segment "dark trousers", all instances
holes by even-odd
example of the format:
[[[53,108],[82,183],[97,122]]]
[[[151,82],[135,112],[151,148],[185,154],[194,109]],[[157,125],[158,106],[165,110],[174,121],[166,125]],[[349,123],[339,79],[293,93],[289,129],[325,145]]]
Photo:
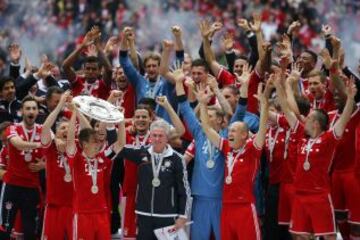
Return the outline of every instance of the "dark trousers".
[[[172,225],[176,222],[174,218],[168,218],[152,217],[140,215],[137,215],[138,232],[137,239],[138,240],[155,240],[157,239],[154,233],[154,230],[158,228],[166,227],[167,226]]]
[[[121,158],[117,159],[113,163],[111,175],[111,182],[110,186],[111,190],[112,205],[111,220],[111,233],[113,234],[117,233],[120,227],[121,223],[121,219],[119,209],[119,204],[120,186],[123,182],[124,174],[124,166],[123,159]]]
[[[271,240],[280,239],[279,236],[278,214],[279,190],[279,184],[269,184],[269,185],[266,196],[265,214],[264,223],[264,232],[265,230],[264,239],[267,240]]]
[[[14,224],[17,210],[20,210],[23,230],[24,236],[24,240],[35,240],[37,231],[39,226],[37,221],[38,217],[38,210],[37,208],[40,200],[39,191],[37,188],[32,188],[3,184],[1,194],[1,206],[0,219],[1,223],[2,231],[0,231],[0,238],[5,240],[10,239],[10,234]]]

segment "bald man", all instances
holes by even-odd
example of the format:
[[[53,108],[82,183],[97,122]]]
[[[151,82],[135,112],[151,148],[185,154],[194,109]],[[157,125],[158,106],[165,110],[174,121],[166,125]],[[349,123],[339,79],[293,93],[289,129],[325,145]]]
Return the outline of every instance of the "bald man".
[[[260,164],[260,156],[265,142],[266,128],[266,123],[268,116],[268,105],[267,96],[259,90],[258,94],[260,101],[261,108],[259,130],[253,139],[249,137],[249,130],[247,124],[243,122],[235,122],[230,125],[227,139],[222,137],[213,129],[209,123],[209,117],[207,111],[206,100],[206,94],[201,94],[198,98],[200,104],[201,115],[200,113],[202,127],[206,135],[213,145],[221,151],[226,158],[225,165],[225,182],[223,192],[223,197],[221,219],[221,239],[261,240],[261,235],[255,206],[254,185],[254,180]],[[241,227],[238,225],[241,221]]]

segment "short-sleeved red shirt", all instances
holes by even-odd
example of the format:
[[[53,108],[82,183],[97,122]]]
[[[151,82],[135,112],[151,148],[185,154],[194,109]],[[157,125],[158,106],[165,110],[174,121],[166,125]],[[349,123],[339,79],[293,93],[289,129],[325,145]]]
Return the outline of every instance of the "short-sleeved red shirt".
[[[221,68],[219,72],[217,77],[218,83],[220,86],[221,87],[226,87],[224,86],[235,84],[236,80],[236,76],[231,73],[224,68]]]
[[[25,141],[29,141],[26,136],[31,137],[34,131],[35,131],[33,142],[40,142],[40,137],[42,126],[38,124],[34,124],[34,130],[27,130],[22,123],[16,123],[16,124],[9,126],[6,130],[5,134],[9,142],[8,149],[9,159],[6,172],[3,180],[8,184],[24,187],[31,187],[36,188],[40,186],[39,177],[39,172],[31,172],[28,166],[29,163],[34,163],[43,157],[42,150],[40,149],[35,149],[31,151],[31,159],[29,162],[25,161],[25,151],[21,151],[16,148],[11,144],[10,139],[13,137],[18,136]],[[27,135],[25,134],[24,129],[27,131]]]
[[[332,167],[333,171],[339,172],[354,171],[356,163],[356,130],[359,125],[360,121],[360,109],[358,106],[353,113],[350,120],[347,124],[342,137],[337,146]],[[329,113],[330,126],[333,126],[340,117],[338,111],[334,111]]]
[[[335,134],[335,132],[331,129],[323,133],[318,137],[316,139],[302,138],[298,148],[297,161],[297,165],[294,184],[296,191],[302,193],[330,193],[330,177],[329,173],[335,152],[339,139]],[[313,144],[309,153],[309,158],[310,168],[307,170],[305,170],[304,164],[306,157],[306,147],[311,140]],[[304,126],[297,121],[296,127],[294,129],[295,132],[302,133],[302,136],[304,136]]]
[[[56,145],[53,141],[48,147],[44,147],[43,151],[46,159],[46,181],[47,187],[46,198],[46,202],[48,205],[63,206],[67,206],[71,207],[73,199],[73,181],[67,182],[64,179],[65,173],[64,160],[66,165],[69,160],[65,153],[60,153],[57,149]],[[62,161],[62,157],[64,158]]]
[[[270,184],[276,184],[281,182],[283,171],[284,159],[286,143],[286,130],[280,127],[270,127],[267,131],[266,137],[265,148],[266,155],[269,162],[269,170],[270,168],[269,180]],[[274,142],[273,149],[271,153],[271,142]]]
[[[312,94],[307,94],[307,96],[309,100],[311,108],[312,109],[322,109],[328,112],[329,112],[336,109],[336,107],[333,95],[329,90],[327,90],[322,98],[318,100],[315,99]]]
[[[70,166],[73,180],[74,191],[73,194],[73,208],[75,213],[84,213],[105,212],[109,212],[110,183],[111,165],[112,163],[110,159],[106,157],[106,151],[100,152],[95,158],[90,160],[90,164],[93,166],[96,158],[98,162],[97,177],[96,185],[98,186],[98,192],[95,194],[90,191],[93,185],[92,178],[89,170],[89,166],[83,153],[79,148],[73,156],[68,156]]]
[[[257,148],[254,143],[252,139],[249,139],[246,144],[241,154],[237,157],[238,153],[233,151],[229,145],[228,139],[221,138],[221,145],[220,149],[226,158],[225,165],[225,179],[228,175],[228,171],[227,166],[229,159],[229,157],[233,157],[235,162],[232,174],[232,180],[231,184],[224,183],[223,196],[223,203],[253,203],[255,199],[253,191],[254,182],[256,175],[259,166],[262,149]]]
[[[284,115],[278,115],[277,120],[278,127],[279,126],[285,129],[286,129],[286,134],[289,134],[287,141],[287,147],[283,165],[282,177],[281,182],[286,183],[293,183],[294,180],[297,163],[297,151],[299,142],[303,135],[298,135],[303,133],[298,133],[291,130],[289,125]]]
[[[261,81],[261,79],[258,73],[254,70],[251,74],[250,77],[248,91],[248,102],[247,111],[252,113],[257,114],[258,112],[258,101],[254,96],[257,92],[257,90],[258,86]]]
[[[110,94],[111,88],[111,86],[109,86],[103,81],[105,80],[95,80],[94,83],[90,83],[86,82],[85,78],[80,76],[76,76],[76,79],[71,83],[71,87],[73,95],[73,96],[84,95],[89,95],[106,100]]]

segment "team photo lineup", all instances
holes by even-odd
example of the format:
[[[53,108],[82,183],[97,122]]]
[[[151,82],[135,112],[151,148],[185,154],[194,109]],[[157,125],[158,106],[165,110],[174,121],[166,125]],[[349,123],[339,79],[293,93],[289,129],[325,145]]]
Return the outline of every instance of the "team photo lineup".
[[[76,0],[34,0],[33,4],[0,0],[0,240],[52,240],[161,239],[221,240],[360,240],[360,27],[360,2],[351,0],[298,1],[282,0],[231,1],[189,0],[176,1]],[[38,18],[28,17],[33,7],[43,10]],[[64,38],[48,36],[56,27]],[[24,35],[29,36],[39,45],[31,45]]]

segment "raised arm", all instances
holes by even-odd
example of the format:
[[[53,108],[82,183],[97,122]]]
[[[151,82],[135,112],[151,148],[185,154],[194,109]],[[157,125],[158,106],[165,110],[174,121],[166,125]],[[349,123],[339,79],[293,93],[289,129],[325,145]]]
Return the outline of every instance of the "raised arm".
[[[129,28],[129,29],[125,36],[127,41],[127,43],[129,47],[129,53],[132,64],[133,62],[134,67],[140,71],[140,66],[139,59],[137,53],[135,39],[135,33],[133,29],[134,28]]]
[[[74,111],[72,113],[69,123],[67,138],[66,145],[66,152],[69,156],[73,156],[76,152],[76,146],[75,142],[76,134],[76,121],[77,113],[76,106],[73,106]],[[75,105],[73,102],[71,104]]]
[[[257,46],[257,41],[256,36],[252,31],[247,20],[245,19],[238,19],[237,23],[240,28],[241,28],[245,31],[249,44],[250,49],[249,64],[251,68],[254,68],[259,58],[259,56]]]
[[[101,33],[97,30],[93,28],[85,35],[85,36],[82,43],[64,60],[62,67],[68,80],[72,83],[76,78],[76,74],[73,68],[72,67],[75,62],[78,58],[80,54],[85,48],[86,47],[92,43],[99,37]]]
[[[265,142],[267,125],[268,115],[268,95],[269,91],[268,88],[268,84],[263,91],[262,87],[263,89],[263,84],[259,84],[258,89],[257,96],[260,103],[260,115],[259,130],[255,137],[254,141],[256,145],[259,149],[263,147]]]
[[[162,45],[163,45],[163,49],[161,59],[160,66],[159,70],[161,75],[167,80],[174,84],[175,84],[175,78],[172,72],[170,72],[169,68],[170,54],[174,46],[174,44],[172,41],[168,40],[163,40]]]
[[[261,50],[264,52],[261,56],[259,53],[259,59],[255,67],[256,72],[258,73],[260,77],[263,77],[265,73],[266,72],[270,72],[271,63],[272,59],[271,57],[272,52],[272,48],[271,43],[267,42],[264,42],[261,47]]]
[[[70,94],[70,91],[65,91],[67,92],[63,93],[57,106],[56,107],[49,115],[46,119],[42,127],[41,137],[41,141],[42,145],[47,146],[51,141],[51,129],[55,122],[60,112],[61,112],[69,98]]]
[[[234,37],[232,33],[227,32],[223,37],[222,40],[222,44],[225,51],[225,56],[228,67],[229,72],[233,74],[234,72],[234,67],[236,56],[236,55],[233,48],[234,46]]]
[[[145,88],[146,80],[134,66],[130,59],[128,55],[129,46],[128,42],[126,38],[126,35],[131,34],[131,28],[127,27],[125,27],[123,31],[124,36],[121,41],[120,46],[119,61],[129,81],[136,90],[137,95],[141,94],[139,95],[145,94]]]
[[[328,50],[326,49],[322,49],[319,55],[322,59],[324,65],[327,70],[329,70],[329,74],[331,83],[333,87],[333,88],[337,90],[339,96],[345,99],[347,97],[345,87],[344,81],[340,78],[341,68],[340,70],[338,62],[336,59],[332,59]]]
[[[160,96],[156,98],[156,100],[157,104],[164,108],[168,114],[172,123],[173,124],[175,128],[177,133],[181,136],[185,133],[185,128],[181,120],[169,102],[166,96]]]
[[[199,90],[198,94],[197,92],[197,97],[200,104],[200,113],[201,125],[205,134],[211,142],[215,146],[220,149],[221,137],[211,126],[209,122],[209,118],[207,110],[207,105],[209,98],[209,93],[206,93],[205,90]]]
[[[254,13],[253,16],[253,21],[249,23],[251,30],[255,33],[257,41],[257,46],[259,57],[259,59],[264,58],[264,55],[265,53],[262,46],[264,42],[261,29],[261,15],[257,13]]]
[[[215,76],[218,76],[219,72],[220,72],[221,68],[220,64],[216,61],[215,55],[211,48],[211,46],[209,38],[212,33],[212,30],[210,25],[208,21],[202,21],[199,26],[202,36],[203,42],[203,46],[205,59],[209,66],[212,72]],[[217,27],[222,28],[222,24]]]
[[[118,125],[117,138],[116,142],[113,145],[113,151],[117,154],[122,150],[126,143],[126,136],[125,127],[125,123],[124,121],[120,121]]]
[[[334,126],[335,135],[338,137],[342,136],[345,129],[346,125],[351,118],[351,115],[353,111],[355,103],[354,97],[355,97],[357,90],[355,85],[353,81],[349,82],[346,88],[346,90],[347,98],[345,106],[342,113],[340,117],[336,122]]]
[[[79,123],[80,129],[91,128],[92,128],[90,123],[88,119],[79,111],[75,111],[77,112],[77,117],[79,121]]]
[[[182,38],[182,28],[181,30],[180,26],[174,25],[176,26],[172,26],[171,29],[173,35],[175,40],[175,51],[184,51],[184,48]]]
[[[99,37],[97,40],[96,38],[95,44],[98,54],[98,58],[104,69],[103,79],[106,84],[106,85],[110,86],[111,85],[112,77],[112,65],[109,60],[106,56],[102,47],[101,46],[101,42]]]
[[[293,21],[289,26],[287,30],[286,34],[292,42],[294,39],[294,33],[299,31],[300,27],[301,27],[301,23],[298,21]]]
[[[37,72],[33,74],[29,74],[24,80],[22,77],[23,76],[19,76],[17,80],[21,79],[18,83],[16,87],[16,92],[17,98],[21,100],[22,99],[26,96],[28,95],[28,93],[32,86],[34,86],[38,81],[38,80],[46,78],[50,73],[50,71],[54,66],[52,63],[48,62],[41,64],[41,65]]]
[[[302,70],[295,64],[292,65],[292,70],[285,83],[285,90],[287,99],[290,107],[293,112],[299,117],[300,115],[300,111],[298,107],[297,103],[295,99],[295,95],[300,95],[299,92],[300,91],[299,86],[299,82]]]
[[[218,84],[216,80],[213,76],[209,74],[207,79],[207,83],[210,88],[215,94],[218,101],[222,109],[227,115],[232,116],[233,114],[232,108],[231,107],[228,101],[227,101],[222,93],[219,88]]]
[[[291,109],[289,105],[287,100],[285,91],[282,85],[282,83],[281,76],[280,76],[277,74],[276,76],[272,74],[271,76],[270,74],[270,78],[273,78],[273,82],[275,86],[278,98],[281,108],[284,113],[287,120],[291,128],[294,128],[298,120],[295,114]]]
[[[10,70],[9,75],[15,79],[16,79],[19,77],[20,73],[20,61],[22,53],[22,51],[19,45],[15,43],[14,43],[9,46],[10,68],[8,69]]]

